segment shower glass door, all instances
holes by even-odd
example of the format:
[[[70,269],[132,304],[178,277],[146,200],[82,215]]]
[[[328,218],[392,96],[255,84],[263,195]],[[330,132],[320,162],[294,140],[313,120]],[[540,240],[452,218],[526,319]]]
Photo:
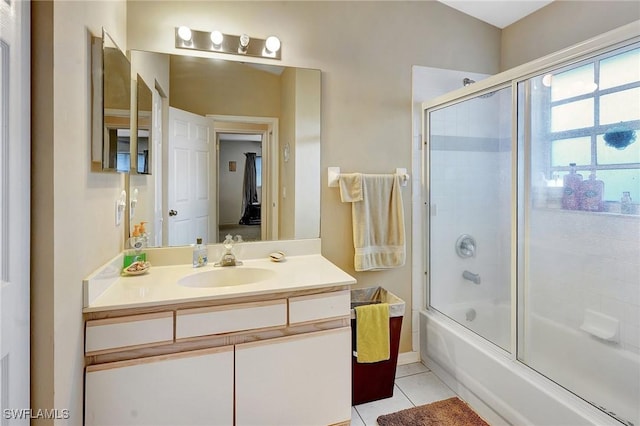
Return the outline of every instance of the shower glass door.
[[[529,366],[627,425],[640,425],[640,221],[637,202],[640,198],[640,141],[636,140],[640,131],[640,47],[637,43],[594,56],[577,63],[545,71],[518,83],[518,141],[520,145],[520,192],[518,319],[518,359]]]
[[[427,154],[427,183],[429,198],[429,248],[428,252],[429,300],[430,306],[502,348],[510,352],[511,321],[510,306],[511,302],[512,228],[512,154],[511,144],[512,118],[512,90],[510,86],[429,111],[425,117],[429,134]]]

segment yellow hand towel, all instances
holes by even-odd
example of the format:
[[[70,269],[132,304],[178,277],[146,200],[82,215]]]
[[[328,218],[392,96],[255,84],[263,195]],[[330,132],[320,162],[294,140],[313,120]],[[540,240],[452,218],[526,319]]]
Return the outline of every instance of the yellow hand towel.
[[[381,303],[359,306],[355,307],[356,321],[356,339],[357,361],[360,363],[373,363],[390,359],[389,307],[389,303]]]

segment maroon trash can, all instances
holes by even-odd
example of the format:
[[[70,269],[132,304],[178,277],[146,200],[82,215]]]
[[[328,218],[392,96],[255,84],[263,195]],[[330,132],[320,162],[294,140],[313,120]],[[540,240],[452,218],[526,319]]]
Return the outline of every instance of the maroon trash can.
[[[352,405],[357,405],[368,402],[391,397],[393,396],[394,385],[402,323],[405,307],[404,301],[382,287],[372,287],[361,289],[351,290],[351,309],[352,347]],[[355,354],[357,350],[356,343],[356,322],[353,307],[378,303],[389,303],[390,356],[388,360],[372,363],[358,363]]]

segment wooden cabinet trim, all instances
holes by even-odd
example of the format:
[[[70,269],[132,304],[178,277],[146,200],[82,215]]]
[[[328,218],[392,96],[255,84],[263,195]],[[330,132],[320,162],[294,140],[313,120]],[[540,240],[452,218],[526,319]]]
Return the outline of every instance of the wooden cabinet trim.
[[[293,296],[289,297],[289,301],[293,301],[295,302],[329,297],[341,295],[346,293],[350,294],[349,290],[344,290],[342,291],[334,291],[318,293],[310,294],[309,295]]]
[[[273,343],[291,340],[298,340],[326,334],[334,334],[341,333],[345,331],[345,329],[350,329],[350,325],[345,327],[342,327],[316,331],[279,337],[276,337],[271,339],[261,340],[239,344],[236,345],[236,350],[241,350],[245,348],[249,348],[257,346],[267,345]]]
[[[102,326],[107,325],[130,322],[143,321],[172,317],[174,316],[172,310],[167,312],[161,312],[145,314],[135,314],[124,316],[99,319],[86,320],[86,327]]]
[[[99,371],[136,365],[156,362],[174,359],[178,359],[205,355],[226,352],[235,350],[233,345],[196,350],[185,352],[180,352],[162,355],[119,361],[111,362],[107,363],[90,365],[86,367],[86,372],[89,373]]]
[[[287,299],[275,299],[277,300],[255,301],[253,302],[237,303],[227,305],[223,305],[197,308],[183,309],[177,310],[176,315],[178,317],[188,315],[207,313],[223,311],[267,306],[278,305],[287,303]]]

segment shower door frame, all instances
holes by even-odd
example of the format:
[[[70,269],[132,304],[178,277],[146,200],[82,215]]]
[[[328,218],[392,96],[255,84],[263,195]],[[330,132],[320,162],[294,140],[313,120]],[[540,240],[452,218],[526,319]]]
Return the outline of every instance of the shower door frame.
[[[430,131],[429,112],[443,108],[498,90],[511,87],[512,91],[511,142],[512,153],[511,214],[511,281],[510,285],[511,299],[510,311],[511,319],[511,331],[508,358],[528,368],[527,364],[518,360],[518,347],[519,307],[523,302],[524,295],[520,283],[524,286],[528,262],[525,262],[526,253],[524,242],[518,240],[518,231],[524,229],[528,220],[528,213],[523,203],[530,198],[530,166],[525,162],[520,162],[520,150],[526,153],[530,146],[530,125],[524,126],[526,132],[522,146],[518,140],[518,84],[522,82],[526,83],[530,78],[562,66],[568,66],[598,54],[640,41],[640,29],[637,21],[559,51],[508,70],[422,103],[421,127],[423,131],[423,149],[421,173],[421,200],[424,207],[421,220],[424,225],[422,242],[423,254],[419,260],[422,264],[423,277],[424,301],[413,301],[427,311],[439,311],[430,305],[430,229],[431,225],[430,184],[430,148],[429,139]],[[518,191],[518,179],[523,179],[523,191]],[[522,218],[517,215],[521,208],[523,213]],[[529,120],[530,114],[524,114],[525,120]],[[529,96],[528,86],[525,95]],[[524,102],[526,109],[529,102]],[[467,328],[456,323],[459,327]]]

